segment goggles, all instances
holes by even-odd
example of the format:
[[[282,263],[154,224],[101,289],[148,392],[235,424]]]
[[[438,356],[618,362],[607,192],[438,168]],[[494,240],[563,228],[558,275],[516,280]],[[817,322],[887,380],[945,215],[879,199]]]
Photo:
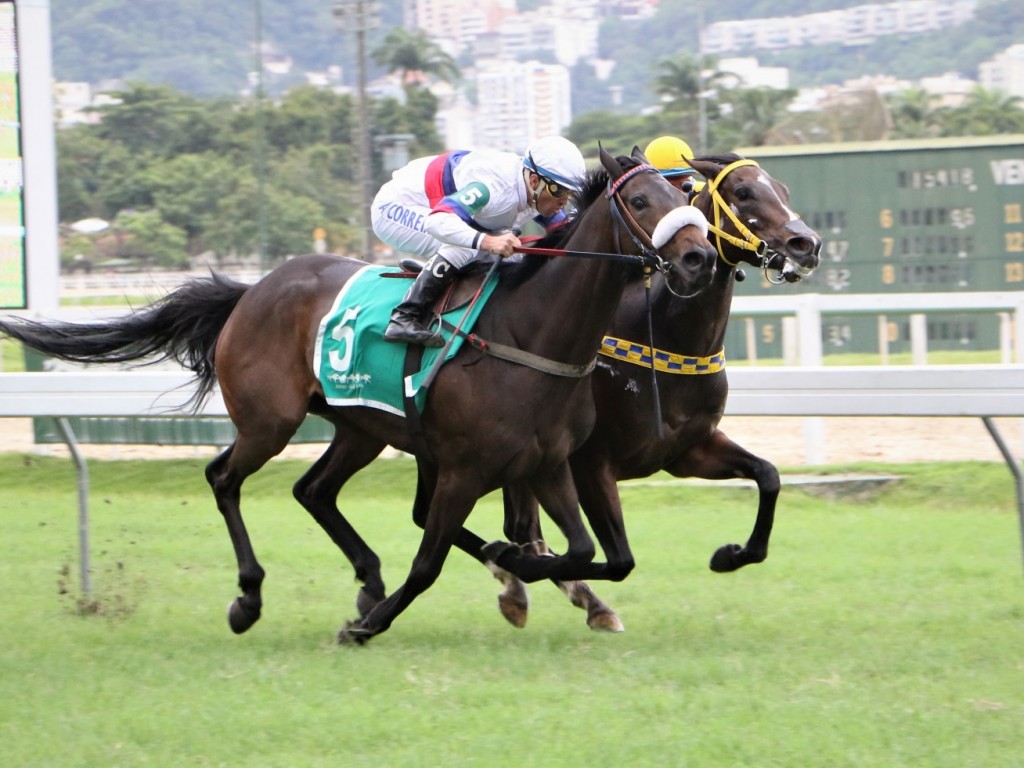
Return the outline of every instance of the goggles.
[[[550,179],[538,174],[547,191],[553,198],[560,199],[566,199],[571,196],[572,190]]]

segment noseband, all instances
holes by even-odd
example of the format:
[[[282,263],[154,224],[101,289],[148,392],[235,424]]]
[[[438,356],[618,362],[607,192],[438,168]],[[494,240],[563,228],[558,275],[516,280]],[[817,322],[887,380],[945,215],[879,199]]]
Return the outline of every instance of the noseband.
[[[720,258],[730,267],[737,268],[738,264],[729,261],[724,255],[722,247],[722,239],[726,240],[737,247],[754,253],[759,261],[758,267],[762,269],[768,282],[778,284],[785,282],[783,275],[787,260],[785,255],[771,248],[740,221],[738,217],[722,196],[718,187],[728,174],[737,168],[747,166],[760,167],[756,161],[744,158],[735,161],[724,167],[714,179],[709,179],[706,188],[712,200],[713,221],[709,225],[709,231],[715,235],[715,244]],[[741,236],[737,237],[724,231],[721,226],[723,210]],[[791,264],[792,268],[803,278],[811,272],[797,264]]]

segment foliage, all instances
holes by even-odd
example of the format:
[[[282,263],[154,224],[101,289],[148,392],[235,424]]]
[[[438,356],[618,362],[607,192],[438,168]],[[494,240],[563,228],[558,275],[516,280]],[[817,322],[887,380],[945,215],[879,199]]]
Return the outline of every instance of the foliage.
[[[452,57],[448,54],[422,30],[411,32],[401,27],[396,27],[388,32],[381,46],[371,52],[372,59],[390,73],[399,72],[404,87],[408,90],[423,88],[425,77],[451,83],[460,79],[460,70]]]
[[[90,262],[122,257],[151,265],[180,266],[199,254],[209,253],[216,259],[246,259],[265,251],[268,264],[287,255],[312,251],[314,228],[325,228],[332,250],[351,253],[359,241],[357,157],[354,147],[355,101],[349,96],[307,86],[295,88],[275,103],[256,99],[204,100],[161,86],[135,84],[115,93],[118,100],[99,109],[100,123],[61,130],[57,135],[59,201],[62,221],[70,222],[89,217],[133,222],[128,229],[103,237],[79,238],[64,245],[65,263],[81,252]],[[427,153],[441,148],[433,120],[438,100],[427,90],[411,92],[406,106],[389,100],[380,113],[389,117],[372,127],[375,134],[401,132],[416,135],[415,149]],[[372,184],[379,186],[386,172],[379,168]]]
[[[187,268],[186,234],[182,229],[166,222],[155,209],[141,211],[127,210],[119,212],[111,226],[119,244],[119,249],[115,257],[129,259],[148,265],[172,268]]]
[[[272,461],[243,490],[247,524],[267,574],[264,617],[246,636],[233,637],[225,624],[223,606],[236,592],[236,567],[224,527],[202,475],[207,457],[180,461],[90,461],[94,592],[83,601],[77,591],[75,472],[69,459],[4,454],[0,459],[0,512],[5,522],[0,561],[6,600],[0,630],[0,731],[7,765],[288,766],[470,766],[486,755],[528,754],[530,766],[828,766],[953,768],[1018,765],[1022,715],[1020,558],[1011,479],[999,463],[848,468],[903,477],[871,498],[823,500],[785,482],[769,560],[731,575],[712,574],[705,565],[710,550],[748,530],[757,503],[750,490],[628,483],[622,490],[637,568],[626,581],[597,588],[627,624],[624,635],[597,635],[551,584],[531,585],[531,620],[523,631],[506,626],[495,610],[496,581],[463,554],[452,554],[439,581],[386,633],[363,648],[335,646],[333,631],[354,612],[352,570],[321,530],[294,502],[289,489],[306,464]],[[421,535],[407,516],[416,478],[410,461],[377,461],[345,486],[342,508],[381,556],[391,588],[402,580]],[[471,527],[500,536],[500,498],[490,495],[473,512]],[[565,738],[566,713],[589,727],[586,738]]]

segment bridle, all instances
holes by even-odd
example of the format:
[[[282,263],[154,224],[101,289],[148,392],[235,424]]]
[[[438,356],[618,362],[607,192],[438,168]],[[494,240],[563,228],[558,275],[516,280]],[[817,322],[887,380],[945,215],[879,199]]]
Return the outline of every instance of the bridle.
[[[811,274],[812,270],[798,264],[780,252],[771,248],[740,221],[736,214],[722,196],[718,188],[722,181],[735,169],[746,166],[760,167],[755,160],[743,158],[726,165],[713,179],[709,179],[705,188],[712,201],[712,220],[709,224],[709,232],[714,234],[716,249],[720,258],[730,267],[737,268],[739,264],[729,261],[724,254],[722,244],[723,239],[741,249],[753,252],[759,261],[757,266],[764,271],[765,279],[771,284],[781,284],[786,282],[784,275],[788,271],[794,272],[802,279]],[[722,229],[722,212],[726,214],[740,236],[736,237]]]
[[[620,227],[624,230],[640,253],[639,258],[648,280],[652,268],[667,276],[673,268],[669,262],[662,258],[652,240],[631,214],[621,198],[620,191],[625,184],[636,175],[646,172],[658,174],[658,170],[648,164],[639,164],[613,180],[609,178],[606,195],[610,205],[612,215],[613,239],[617,252],[621,254],[620,241]]]

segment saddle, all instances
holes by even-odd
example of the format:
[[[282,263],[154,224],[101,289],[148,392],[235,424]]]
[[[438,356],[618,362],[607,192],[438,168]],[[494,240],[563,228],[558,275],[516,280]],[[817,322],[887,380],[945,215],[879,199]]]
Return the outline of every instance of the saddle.
[[[444,314],[455,310],[467,305],[478,291],[486,273],[484,269],[488,266],[475,263],[464,272],[459,272],[456,280],[451,283],[439,299],[434,303],[433,310],[435,314]],[[399,265],[405,272],[399,276],[413,276],[418,275],[425,263],[413,258],[404,258],[399,261]]]

